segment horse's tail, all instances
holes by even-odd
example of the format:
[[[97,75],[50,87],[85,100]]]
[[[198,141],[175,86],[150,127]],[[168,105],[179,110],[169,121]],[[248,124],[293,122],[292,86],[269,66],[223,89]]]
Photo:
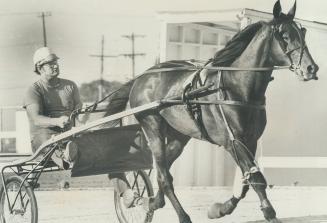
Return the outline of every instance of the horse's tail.
[[[108,105],[106,111],[106,116],[114,114],[122,111],[125,110],[127,104],[129,99],[129,94],[134,83],[135,79],[134,79],[130,81],[121,86],[121,88],[120,88],[111,94],[109,98],[108,96]]]

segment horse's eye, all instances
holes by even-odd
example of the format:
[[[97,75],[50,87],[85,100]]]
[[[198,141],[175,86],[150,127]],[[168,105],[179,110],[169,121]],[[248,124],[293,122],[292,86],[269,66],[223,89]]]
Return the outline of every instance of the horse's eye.
[[[285,35],[283,35],[282,38],[285,42],[288,42],[289,41],[289,37]]]

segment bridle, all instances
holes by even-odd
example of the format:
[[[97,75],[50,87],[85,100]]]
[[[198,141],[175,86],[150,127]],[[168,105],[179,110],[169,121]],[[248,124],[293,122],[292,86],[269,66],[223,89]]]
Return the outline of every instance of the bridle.
[[[290,61],[290,65],[289,69],[294,72],[300,69],[303,56],[305,48],[307,48],[305,41],[304,34],[303,36],[304,29],[302,26],[301,29],[297,26],[295,22],[291,21],[289,24],[295,29],[298,35],[300,42],[300,46],[289,49],[286,42],[283,39],[282,34],[284,34],[280,32],[280,29],[283,24],[284,23],[279,23],[274,25],[273,30],[274,37],[276,38],[284,54],[288,57]],[[300,50],[300,56],[297,64],[295,64],[291,56],[291,54],[295,51],[297,51]]]

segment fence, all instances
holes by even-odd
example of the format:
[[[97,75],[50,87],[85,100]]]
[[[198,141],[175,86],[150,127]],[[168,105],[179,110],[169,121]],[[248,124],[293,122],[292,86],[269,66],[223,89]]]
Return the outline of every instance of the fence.
[[[0,107],[0,155],[3,156],[13,154],[22,155],[31,153],[31,149],[29,131],[29,125],[26,113],[21,107],[17,106],[6,106],[4,107]]]
[[[323,169],[327,168],[327,157],[271,157],[266,157],[262,156],[258,158],[258,162],[261,170],[263,172],[265,168],[304,168],[313,169],[318,168]]]

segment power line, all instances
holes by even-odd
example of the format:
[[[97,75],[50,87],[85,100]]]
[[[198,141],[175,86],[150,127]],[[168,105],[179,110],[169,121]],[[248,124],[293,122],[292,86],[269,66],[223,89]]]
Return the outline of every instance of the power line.
[[[3,13],[0,13],[0,16],[13,16],[20,15],[18,16],[23,15],[34,15],[38,13],[39,12],[7,12]]]
[[[143,38],[146,36],[144,35],[137,35],[133,33],[130,35],[122,35],[122,37],[126,38],[130,40],[131,40],[132,44],[132,52],[129,54],[120,54],[123,56],[128,57],[132,59],[132,78],[136,77],[135,76],[135,57],[138,56],[143,56],[147,54],[143,53],[135,53],[135,38]]]
[[[42,26],[43,44],[45,46],[47,46],[47,41],[46,28],[45,17],[51,16],[51,12],[31,12],[29,13],[0,13],[0,16],[13,15],[33,15],[38,14],[37,18],[38,17],[40,17],[42,20]],[[0,44],[0,48],[14,47],[31,46],[38,44],[36,43],[31,42],[29,43],[23,43],[19,44],[5,45],[7,46],[2,45],[2,47]]]
[[[0,45],[0,48],[4,48],[19,47],[30,47],[40,44],[37,42],[27,42],[25,43],[20,43],[12,44],[4,45]]]
[[[1,87],[0,85],[0,90],[7,90],[22,89],[29,87],[27,86],[13,86],[9,87],[11,86]]]
[[[118,56],[116,55],[105,55],[104,52],[104,45],[105,41],[104,39],[104,35],[102,35],[101,46],[101,54],[97,55],[89,55],[92,57],[96,57],[100,58],[101,63],[100,66],[100,77],[99,94],[99,100],[101,100],[103,96],[103,80],[104,64],[104,59],[107,58],[114,58]]]

